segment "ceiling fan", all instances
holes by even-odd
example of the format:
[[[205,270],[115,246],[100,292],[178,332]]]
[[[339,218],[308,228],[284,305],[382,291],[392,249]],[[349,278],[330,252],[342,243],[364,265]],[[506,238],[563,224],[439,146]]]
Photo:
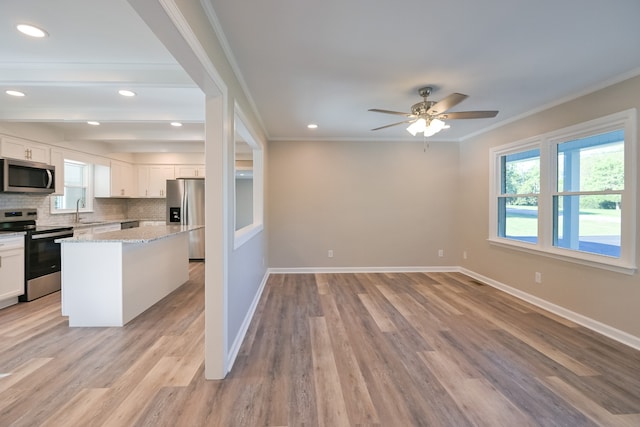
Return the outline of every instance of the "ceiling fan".
[[[407,129],[414,136],[418,133],[424,133],[425,137],[430,136],[445,128],[448,128],[444,121],[450,119],[465,119],[488,118],[494,117],[498,114],[498,110],[480,111],[447,112],[447,111],[464,100],[469,96],[458,93],[454,93],[446,97],[439,102],[426,100],[434,88],[428,86],[419,89],[418,93],[424,100],[411,106],[411,113],[407,113],[381,109],[370,109],[367,111],[406,116],[407,120],[375,128],[372,131],[378,130],[398,125],[412,123]]]

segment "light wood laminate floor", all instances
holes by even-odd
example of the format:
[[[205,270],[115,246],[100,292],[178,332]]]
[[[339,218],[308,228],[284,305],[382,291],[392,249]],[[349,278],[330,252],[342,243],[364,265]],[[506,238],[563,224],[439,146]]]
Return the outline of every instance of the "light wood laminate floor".
[[[640,426],[640,352],[455,273],[271,275],[232,372],[222,381],[205,381],[203,372],[204,302],[203,263],[191,263],[189,282],[123,328],[70,328],[60,313],[59,294],[0,310],[0,426],[363,426]]]

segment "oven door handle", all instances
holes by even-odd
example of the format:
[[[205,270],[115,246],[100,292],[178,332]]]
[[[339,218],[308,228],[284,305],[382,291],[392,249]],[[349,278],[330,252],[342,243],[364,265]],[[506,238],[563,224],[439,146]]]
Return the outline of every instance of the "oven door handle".
[[[31,240],[50,239],[50,238],[59,237],[73,237],[73,232],[65,231],[60,231],[56,232],[46,233],[34,235],[31,236]]]

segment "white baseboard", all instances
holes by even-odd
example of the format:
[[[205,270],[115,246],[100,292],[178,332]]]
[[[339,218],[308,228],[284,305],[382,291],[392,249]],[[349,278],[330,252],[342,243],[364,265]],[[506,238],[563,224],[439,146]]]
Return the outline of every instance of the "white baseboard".
[[[269,268],[269,274],[295,274],[350,273],[381,273],[424,272],[456,272],[460,271],[460,267],[456,266],[419,266],[409,266],[405,267],[314,267],[292,268]]]
[[[640,337],[635,336],[593,319],[565,308],[497,281],[461,267],[458,271],[479,281],[516,297],[576,323],[628,346],[640,350]]]

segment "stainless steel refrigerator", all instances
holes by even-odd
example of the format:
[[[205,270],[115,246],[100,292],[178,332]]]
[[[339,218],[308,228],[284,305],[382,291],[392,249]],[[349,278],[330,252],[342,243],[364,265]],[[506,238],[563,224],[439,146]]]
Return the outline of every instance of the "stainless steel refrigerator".
[[[166,224],[171,225],[181,224],[184,225],[205,225],[205,183],[204,178],[186,178],[182,179],[167,180],[166,187]],[[189,259],[194,260],[204,260],[205,256],[205,235],[204,228],[189,232]]]

